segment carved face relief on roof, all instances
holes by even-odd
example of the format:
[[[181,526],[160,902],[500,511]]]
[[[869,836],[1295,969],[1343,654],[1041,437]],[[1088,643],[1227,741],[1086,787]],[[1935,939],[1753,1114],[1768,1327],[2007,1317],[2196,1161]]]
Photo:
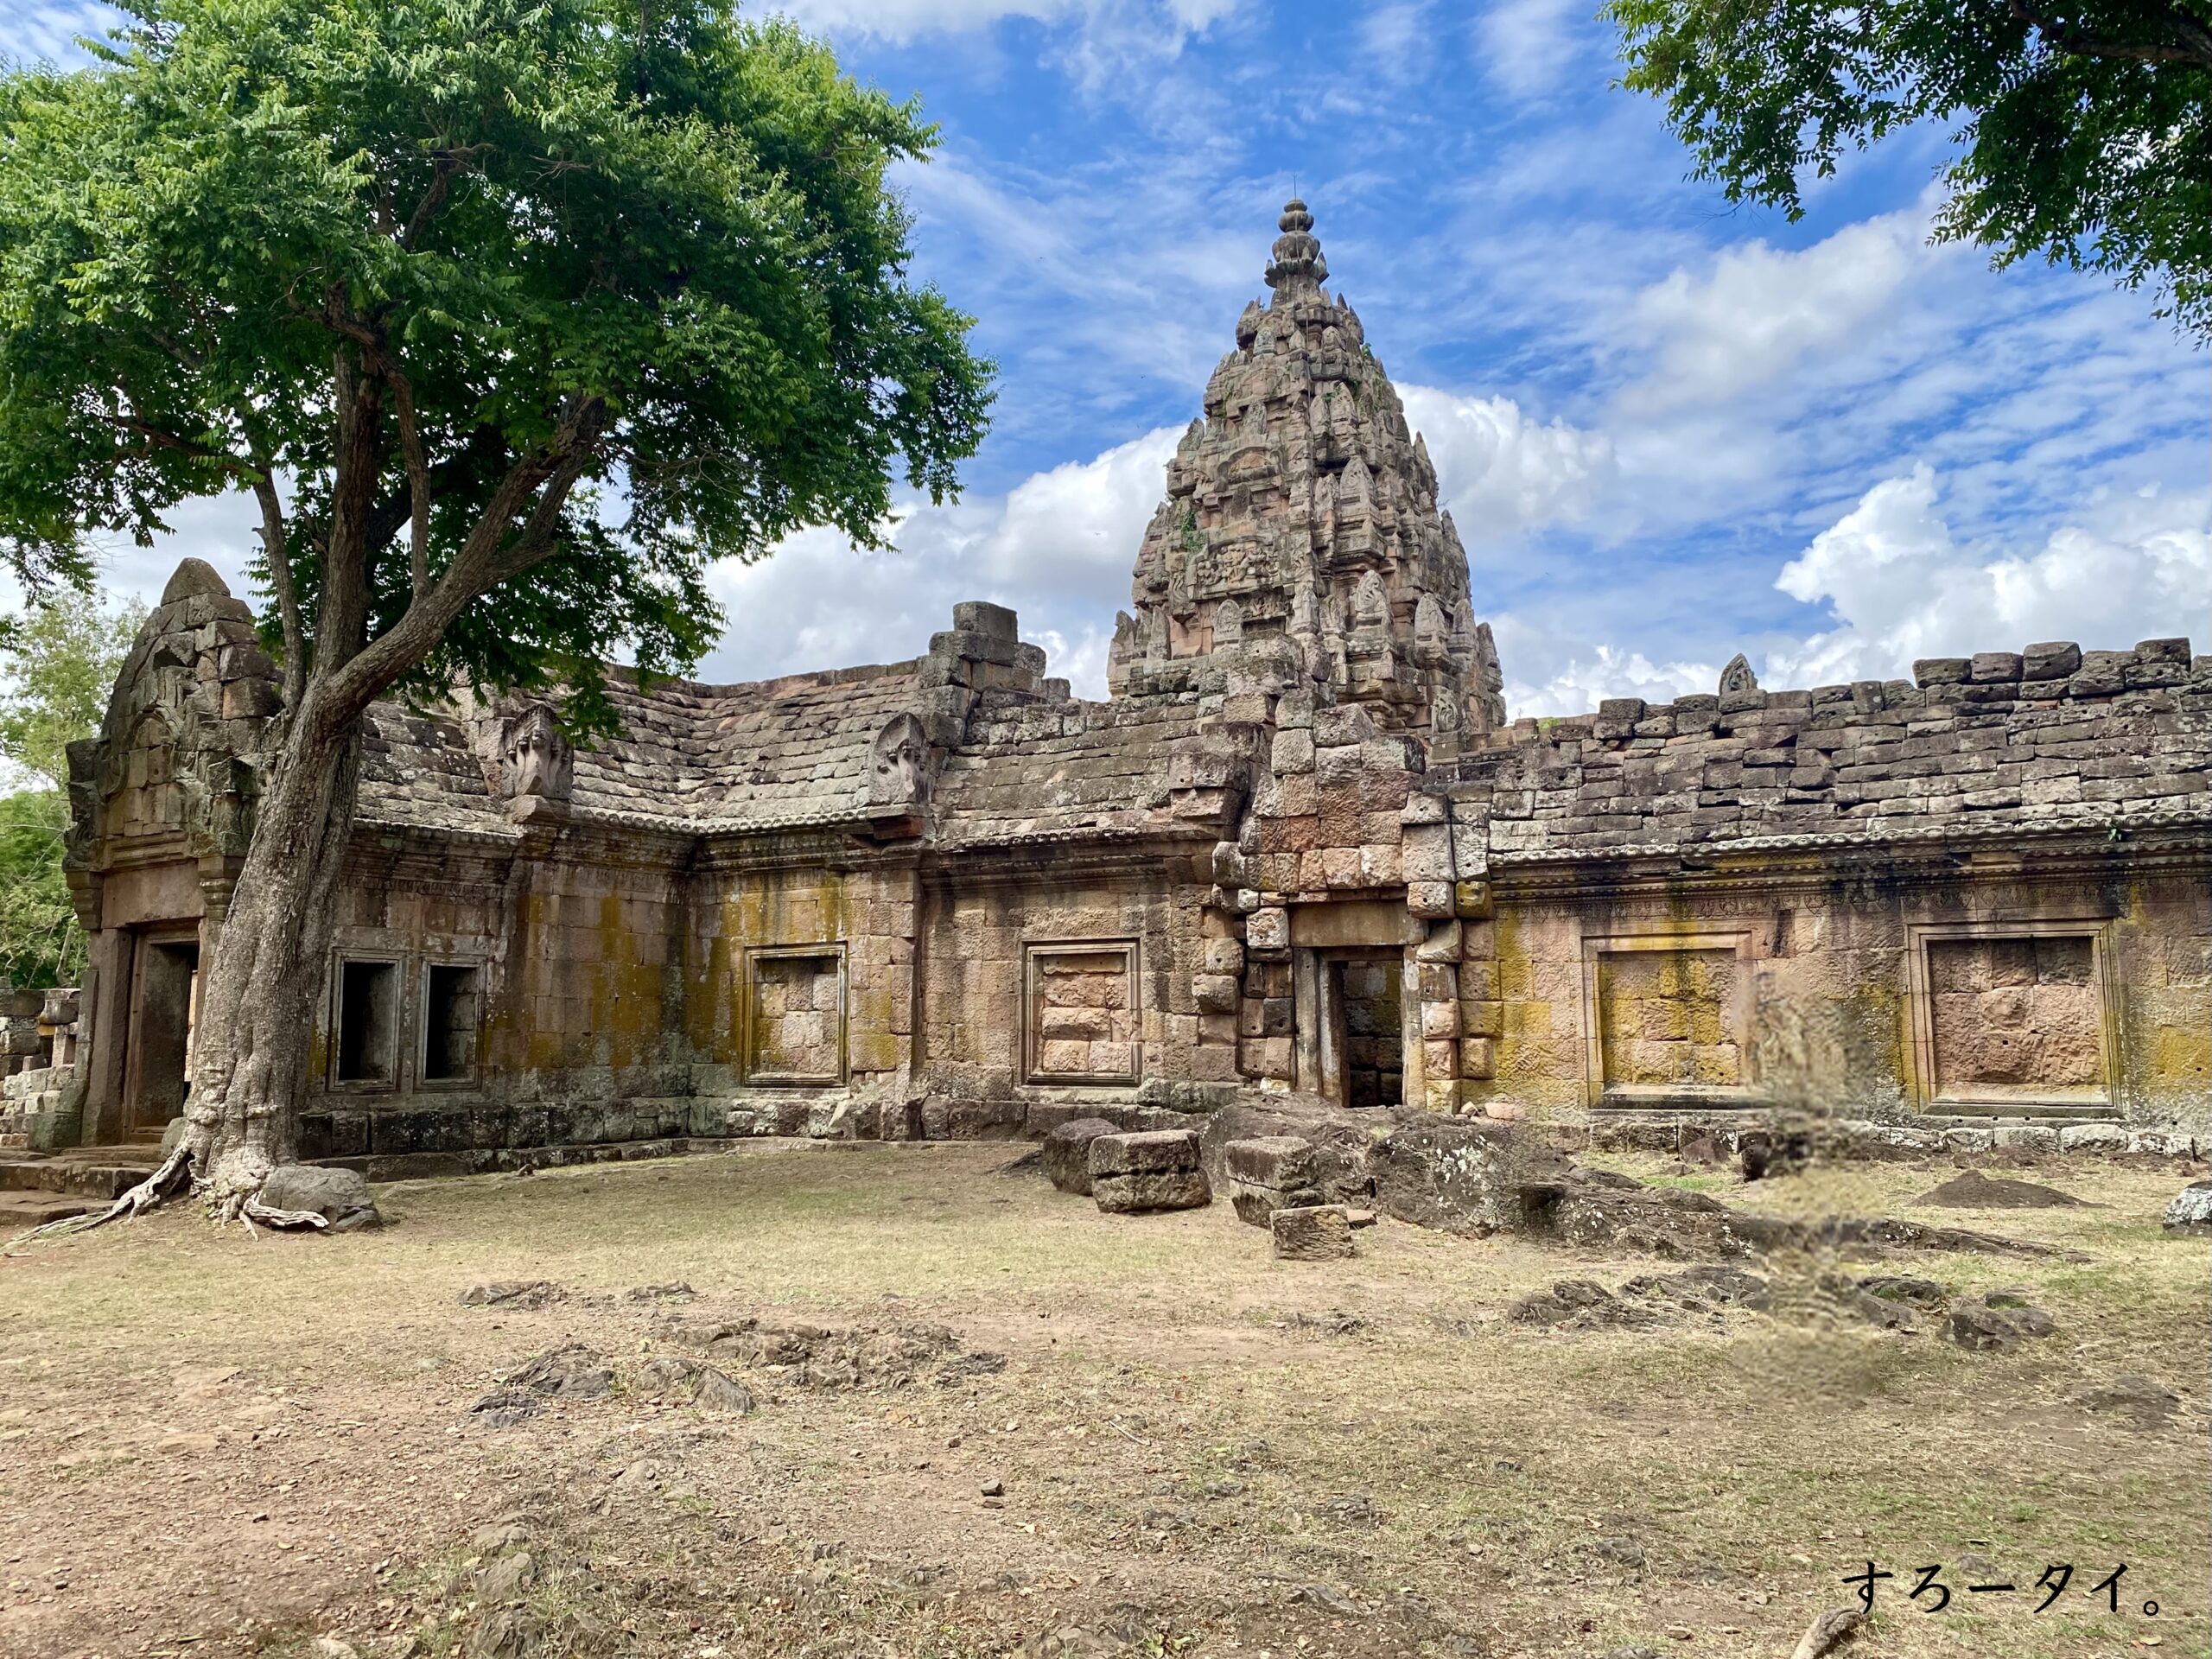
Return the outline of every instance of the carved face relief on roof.
[[[566,800],[570,795],[573,776],[573,751],[549,704],[533,702],[509,718],[505,725],[501,747],[503,778],[509,798]]]
[[[878,805],[918,804],[924,798],[928,782],[929,746],[920,721],[909,712],[894,715],[877,734],[871,748],[869,804]]]

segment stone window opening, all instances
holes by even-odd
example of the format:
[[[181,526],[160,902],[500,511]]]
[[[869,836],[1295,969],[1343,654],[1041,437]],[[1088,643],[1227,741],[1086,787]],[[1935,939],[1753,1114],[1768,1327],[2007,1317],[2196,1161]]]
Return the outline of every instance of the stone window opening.
[[[475,1080],[482,1010],[481,969],[474,963],[430,963],[426,969],[424,982],[421,1077],[425,1083],[465,1084]]]
[[[1920,924],[1911,928],[1908,959],[1914,1080],[1923,1108],[1953,1112],[2112,1113],[2118,1106],[2114,1093],[2116,1017],[2106,969],[2107,923],[2102,920]]]
[[[1136,945],[1132,940],[1034,944],[1025,948],[1023,1081],[1054,1086],[1129,1087],[1140,1080],[1141,1052]]]
[[[391,960],[345,959],[340,964],[334,1058],[334,1081],[341,1085],[389,1087],[396,1084],[399,976],[397,964]]]
[[[837,943],[817,945],[754,949],[746,954],[747,998],[744,1053],[747,1084],[826,1088],[846,1081],[846,984],[844,946]]]

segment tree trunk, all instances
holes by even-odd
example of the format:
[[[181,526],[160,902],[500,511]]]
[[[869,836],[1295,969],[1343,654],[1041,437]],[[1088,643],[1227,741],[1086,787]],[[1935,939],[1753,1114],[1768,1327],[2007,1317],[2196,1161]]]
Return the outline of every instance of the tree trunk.
[[[184,1142],[195,1176],[226,1220],[256,1196],[271,1167],[296,1160],[298,1114],[308,1084],[309,1054],[356,803],[360,743],[358,718],[333,733],[315,716],[318,700],[312,687],[289,723],[276,772],[258,803],[249,847],[202,990]]]

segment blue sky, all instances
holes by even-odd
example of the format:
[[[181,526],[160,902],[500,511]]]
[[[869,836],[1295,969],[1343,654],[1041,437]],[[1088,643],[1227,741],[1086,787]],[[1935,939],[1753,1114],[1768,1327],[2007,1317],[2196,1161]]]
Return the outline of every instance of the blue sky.
[[[1080,690],[1102,695],[1105,643],[1171,448],[1259,279],[1281,200],[1294,185],[1310,204],[1333,271],[1427,439],[1471,561],[1477,611],[1495,623],[1515,714],[1573,712],[1606,696],[1707,690],[1738,649],[1776,686],[1907,673],[1913,658],[2070,638],[2101,648],[2184,632],[2212,651],[2212,359],[2104,279],[2028,265],[1995,273],[1975,250],[1929,247],[1925,230],[1946,149],[1939,131],[1892,141],[1814,193],[1803,221],[1730,207],[1688,169],[1653,101],[1613,88],[1613,39],[1588,0],[1270,5],[1241,0],[793,0],[788,10],[834,42],[856,76],[923,101],[944,143],[898,181],[917,218],[918,270],[978,317],[977,344],[1002,365],[995,424],[959,505],[906,517],[897,554],[860,556],[822,531],[800,536],[765,564],[717,574],[732,625],[702,677],[730,680],[913,654],[966,596],[1010,602]],[[116,550],[116,585],[153,588],[183,550],[239,566],[251,514],[219,502],[177,515],[177,537],[152,554]],[[61,55],[97,9],[20,0],[0,10],[0,51]]]

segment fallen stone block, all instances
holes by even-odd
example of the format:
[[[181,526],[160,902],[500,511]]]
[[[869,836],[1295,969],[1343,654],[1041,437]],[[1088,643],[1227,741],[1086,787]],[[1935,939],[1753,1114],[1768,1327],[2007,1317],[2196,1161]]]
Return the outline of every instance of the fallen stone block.
[[[1211,1192],[1205,1173],[1198,1168],[1129,1171],[1114,1173],[1099,1173],[1094,1166],[1091,1176],[1093,1198],[1100,1211],[1109,1213],[1134,1213],[1204,1207],[1211,1202]]]
[[[1084,1196],[1092,1194],[1091,1144],[1102,1137],[1120,1133],[1116,1125],[1100,1117],[1084,1117],[1055,1126],[1045,1137],[1040,1150],[1044,1169],[1052,1185],[1060,1192]]]
[[[1090,1141],[1088,1168],[1095,1184],[1098,1178],[1143,1173],[1192,1171],[1200,1166],[1198,1135],[1190,1130],[1171,1129],[1100,1135]]]
[[[462,1293],[460,1303],[465,1306],[507,1306],[521,1308],[538,1308],[563,1299],[567,1293],[563,1286],[550,1281],[486,1281],[474,1284]]]
[[[1257,1137],[1230,1141],[1222,1148],[1226,1173],[1236,1180],[1257,1186],[1289,1189],[1313,1186],[1318,1178],[1317,1156],[1313,1144],[1297,1135]]]
[[[1279,1260],[1318,1261],[1347,1258],[1357,1254],[1349,1208],[1342,1205],[1319,1205],[1277,1209],[1270,1218],[1274,1253]]]

